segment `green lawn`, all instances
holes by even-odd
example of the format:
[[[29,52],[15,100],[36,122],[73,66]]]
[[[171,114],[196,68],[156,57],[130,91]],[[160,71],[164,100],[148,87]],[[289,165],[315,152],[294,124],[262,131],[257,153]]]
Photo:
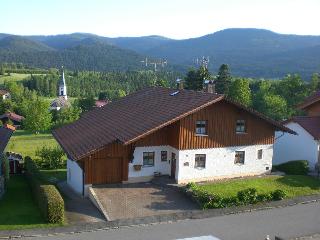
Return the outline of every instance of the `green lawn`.
[[[258,193],[269,193],[277,189],[280,189],[286,192],[287,198],[291,198],[297,196],[304,195],[308,195],[320,193],[320,181],[314,178],[309,176],[288,175],[286,176],[274,176],[260,177],[244,179],[240,179],[228,180],[221,182],[206,184],[199,184],[200,188],[219,195],[223,197],[227,197],[236,196],[237,192],[244,189],[249,188],[256,188]]]
[[[31,190],[24,176],[12,176],[9,181],[7,191],[4,196],[0,201],[0,230],[22,229],[27,228],[33,228],[46,227],[57,226],[52,224],[47,224],[42,216],[38,207],[34,201],[31,194]]]
[[[56,183],[60,181],[63,181],[67,179],[67,173],[66,169],[59,169],[55,170],[40,170],[43,180],[50,183]]]
[[[1,74],[0,79],[0,85],[4,84],[5,81],[14,81],[16,82],[21,81],[31,76],[29,75],[31,74],[25,74],[11,73],[11,75],[9,76],[6,75],[2,76]]]
[[[6,151],[10,151],[22,154],[25,158],[25,156],[30,156],[30,157],[35,159],[36,158],[35,153],[37,149],[42,147],[43,146],[56,146],[58,145],[51,133],[47,133],[33,134],[24,130],[17,130],[12,136],[6,149]]]

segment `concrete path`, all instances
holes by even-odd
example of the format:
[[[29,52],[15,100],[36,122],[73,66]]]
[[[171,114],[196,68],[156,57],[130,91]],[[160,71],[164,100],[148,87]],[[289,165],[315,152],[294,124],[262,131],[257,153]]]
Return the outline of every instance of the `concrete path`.
[[[137,183],[135,184],[110,185],[94,187],[94,191],[99,199],[111,220],[122,219],[127,219],[157,215],[167,214],[180,212],[188,210],[195,210],[200,208],[182,193],[174,189],[149,183]]]
[[[207,219],[187,220],[171,223],[160,224],[139,226],[125,227],[117,229],[105,230],[69,235],[61,235],[43,238],[39,237],[34,239],[43,239],[50,240],[55,239],[68,240],[75,239],[84,240],[89,239],[93,240],[104,239],[131,240],[166,240],[179,239],[203,236],[214,236],[224,240],[264,240],[266,235],[270,235],[270,239],[274,239],[275,234],[285,239],[290,239],[294,237],[312,235],[320,232],[320,202],[303,204],[282,208],[278,208],[267,210],[257,211],[211,218]]]
[[[88,222],[96,222],[105,221],[105,219],[96,207],[92,204],[90,200],[86,198],[84,198],[75,193],[66,183],[67,182],[61,182],[57,184],[57,185],[59,189],[62,194],[65,201],[65,204],[66,212],[65,212],[68,223],[69,224],[76,224]]]

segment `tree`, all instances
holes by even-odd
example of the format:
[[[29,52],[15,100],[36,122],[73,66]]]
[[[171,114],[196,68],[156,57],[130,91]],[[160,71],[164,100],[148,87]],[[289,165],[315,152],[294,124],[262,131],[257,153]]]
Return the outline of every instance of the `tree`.
[[[185,79],[185,87],[186,89],[199,91],[203,89],[204,80],[208,80],[211,79],[211,75],[207,68],[203,67],[205,66],[200,66],[200,67],[197,71],[194,69],[190,69]]]
[[[216,87],[216,92],[219,94],[227,94],[229,89],[229,87],[231,83],[231,76],[229,66],[226,64],[222,64],[219,69],[218,76],[217,74],[216,84],[215,89]]]
[[[71,123],[79,119],[80,117],[81,112],[81,108],[77,106],[72,106],[70,107],[66,107],[59,110],[60,111],[54,110],[52,111],[53,121],[55,125],[55,127],[59,127],[69,123]]]
[[[314,73],[311,78],[310,87],[310,91],[311,93],[316,91],[320,89],[320,77],[318,73]]]
[[[36,156],[41,158],[41,168],[52,169],[56,169],[61,168],[64,162],[63,158],[65,154],[64,154],[63,150],[59,147],[52,147],[44,146],[41,148],[36,150]]]
[[[49,111],[49,103],[39,98],[38,99],[30,101],[28,104],[27,111],[24,122],[23,123],[24,128],[32,132],[37,133],[48,130],[51,126],[52,116]]]
[[[1,64],[0,69],[0,75],[5,75],[5,71],[3,66]]]
[[[80,108],[81,108],[82,112],[88,111],[88,110],[92,109],[95,104],[95,100],[94,97],[90,97],[86,98],[81,98],[77,100],[76,100],[74,104]]]
[[[251,95],[251,91],[249,85],[249,81],[246,79],[237,79],[231,83],[228,93],[228,97],[236,102],[237,102],[246,106],[250,106],[252,102],[250,101],[252,100]]]
[[[286,117],[287,119],[287,104],[285,99],[280,96],[269,94],[264,96],[264,113],[268,116],[276,120],[284,120]]]

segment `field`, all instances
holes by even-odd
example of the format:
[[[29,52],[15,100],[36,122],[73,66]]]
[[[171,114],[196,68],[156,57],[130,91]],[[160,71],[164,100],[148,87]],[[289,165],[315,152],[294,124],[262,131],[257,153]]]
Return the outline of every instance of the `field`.
[[[256,188],[258,193],[269,193],[277,189],[280,189],[286,192],[287,198],[290,198],[303,195],[320,194],[320,180],[314,178],[309,176],[293,175],[287,175],[285,176],[272,176],[243,179],[228,180],[220,182],[207,184],[200,184],[200,188],[201,188],[211,193],[217,194],[223,197],[227,197],[236,196],[237,192],[244,189],[251,188]]]
[[[12,136],[6,149],[6,151],[10,151],[18,153],[23,155],[24,156],[29,156],[32,158],[36,158],[35,153],[37,149],[42,147],[43,146],[56,146],[58,145],[50,132],[46,133],[34,134],[24,130],[17,130]]]
[[[1,85],[6,81],[14,81],[16,82],[21,81],[29,77],[31,75],[29,74],[11,73],[11,75],[9,76],[0,76],[0,85]]]
[[[46,223],[37,206],[32,197],[31,190],[24,176],[14,176],[9,179],[7,191],[3,198],[0,201],[0,230],[22,229],[26,228],[47,227],[51,227],[56,225]]]

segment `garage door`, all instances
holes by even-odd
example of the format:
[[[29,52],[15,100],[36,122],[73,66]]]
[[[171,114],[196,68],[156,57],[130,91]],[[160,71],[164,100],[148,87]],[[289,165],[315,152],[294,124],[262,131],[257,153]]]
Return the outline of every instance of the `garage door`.
[[[118,183],[122,182],[122,158],[120,157],[108,157],[104,158],[97,158],[92,161],[92,184],[103,184],[114,183]]]

